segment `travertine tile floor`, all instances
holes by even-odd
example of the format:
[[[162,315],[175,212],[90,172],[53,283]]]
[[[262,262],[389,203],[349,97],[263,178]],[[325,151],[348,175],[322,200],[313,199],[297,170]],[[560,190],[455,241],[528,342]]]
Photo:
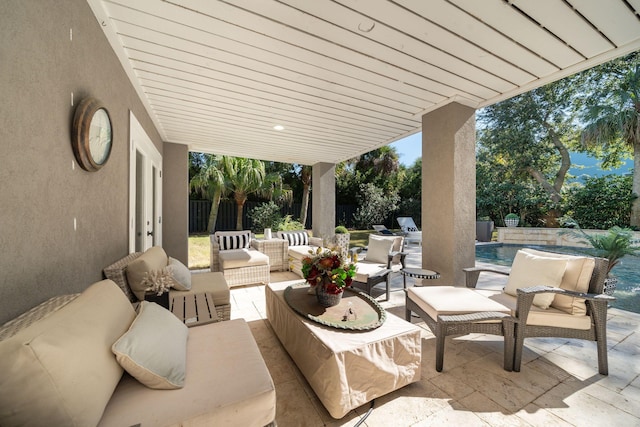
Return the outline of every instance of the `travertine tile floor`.
[[[596,347],[592,342],[564,339],[526,339],[521,372],[507,372],[502,369],[502,342],[500,337],[475,334],[446,340],[444,372],[436,373],[434,364],[435,346],[433,335],[418,317],[412,321],[423,328],[422,380],[375,400],[373,409],[361,426],[640,426],[640,315],[611,308],[608,322],[609,376],[598,375]],[[333,419],[324,408],[275,336],[267,320],[264,305],[264,285],[232,288],[232,318],[245,318],[251,328],[275,383],[277,396],[277,423],[279,427],[300,426],[353,426],[359,423],[370,408],[368,404],[354,410],[338,421]],[[381,304],[390,312],[404,318],[404,293],[402,289],[402,278],[398,276],[393,278],[391,300]],[[290,281],[294,283],[300,280],[295,274],[273,272],[271,278],[272,282]],[[408,265],[420,266],[419,248],[408,256]],[[487,275],[480,286],[500,286],[500,282]],[[384,297],[381,286],[378,301]],[[407,279],[409,287],[414,279]]]

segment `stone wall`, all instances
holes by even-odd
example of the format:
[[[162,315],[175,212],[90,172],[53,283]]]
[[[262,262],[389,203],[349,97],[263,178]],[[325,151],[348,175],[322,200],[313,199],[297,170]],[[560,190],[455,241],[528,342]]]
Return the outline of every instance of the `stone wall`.
[[[524,244],[541,245],[560,246],[591,247],[588,243],[581,242],[576,238],[570,235],[561,235],[560,232],[566,229],[550,228],[505,227],[497,227],[498,234],[497,241],[506,244]],[[584,230],[589,234],[603,234],[607,231],[601,230]],[[634,232],[636,238],[640,240],[640,232]]]

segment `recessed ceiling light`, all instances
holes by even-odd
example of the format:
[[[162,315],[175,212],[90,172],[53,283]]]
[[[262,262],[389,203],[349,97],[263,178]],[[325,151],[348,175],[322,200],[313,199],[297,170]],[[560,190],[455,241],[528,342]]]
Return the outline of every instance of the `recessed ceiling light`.
[[[279,131],[281,130],[284,130],[284,126],[280,125],[276,125],[272,128]]]

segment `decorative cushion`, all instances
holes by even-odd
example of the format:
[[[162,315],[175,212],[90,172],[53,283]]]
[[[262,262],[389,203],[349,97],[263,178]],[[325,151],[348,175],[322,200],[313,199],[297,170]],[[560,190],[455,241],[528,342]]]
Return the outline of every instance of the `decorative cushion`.
[[[249,249],[251,242],[251,231],[242,231],[244,232],[220,233],[217,234],[218,238],[218,243],[221,251],[227,250],[240,249]]]
[[[388,238],[374,235],[370,235],[368,248],[366,256],[366,261],[371,262],[375,262],[380,263],[386,265],[388,261],[388,256],[394,244],[395,238]]]
[[[127,329],[135,317],[135,312],[127,298],[117,285],[109,279],[92,285],[63,307],[0,343],[0,425],[84,426],[97,425],[105,408],[122,376],[123,370],[109,350],[111,346]]]
[[[589,285],[595,266],[595,259],[591,257],[552,253],[526,248],[522,250],[534,255],[565,259],[567,259],[567,267],[561,283],[560,287],[567,290],[586,293],[589,289]],[[550,306],[574,315],[586,315],[586,305],[584,299],[557,294]]]
[[[220,260],[220,265],[223,270],[253,266],[269,265],[269,257],[261,252],[254,249],[239,249],[235,250],[232,250],[221,252],[219,256]]]
[[[119,364],[131,375],[147,387],[155,389],[175,389],[184,387],[186,367],[186,346],[188,334],[188,328],[169,311],[154,303],[143,301],[140,306],[139,313],[131,325],[128,331],[113,344],[112,349]]]
[[[559,287],[567,266],[567,260],[555,258],[538,256],[519,250],[516,254],[505,290],[505,293],[513,296],[517,296],[517,289],[522,288],[541,285],[555,287]],[[552,293],[535,294],[533,304],[544,309],[548,308],[556,295]]]
[[[189,269],[181,262],[175,258],[169,257],[169,264],[167,268],[172,275],[174,280],[173,288],[177,290],[184,291],[191,289],[191,273]]]
[[[168,258],[162,247],[156,246],[151,248],[150,248],[137,258],[128,264],[126,270],[127,280],[131,289],[134,294],[140,301],[144,300],[145,289],[148,287],[142,283],[148,273],[155,270],[162,270],[168,265]]]
[[[282,238],[287,240],[289,246],[294,246],[309,245],[309,234],[305,231],[299,231],[295,232],[287,232],[281,233]]]

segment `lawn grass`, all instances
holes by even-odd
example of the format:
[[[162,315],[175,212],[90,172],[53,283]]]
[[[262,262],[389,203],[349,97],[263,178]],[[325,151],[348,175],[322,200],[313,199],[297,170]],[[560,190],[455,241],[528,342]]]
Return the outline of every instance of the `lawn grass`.
[[[191,269],[205,269],[210,267],[210,245],[209,234],[203,234],[201,235],[190,235],[188,241],[188,267]],[[368,245],[368,235],[376,232],[373,230],[350,230],[350,247],[364,247]],[[256,235],[257,238],[262,238],[262,235]]]

